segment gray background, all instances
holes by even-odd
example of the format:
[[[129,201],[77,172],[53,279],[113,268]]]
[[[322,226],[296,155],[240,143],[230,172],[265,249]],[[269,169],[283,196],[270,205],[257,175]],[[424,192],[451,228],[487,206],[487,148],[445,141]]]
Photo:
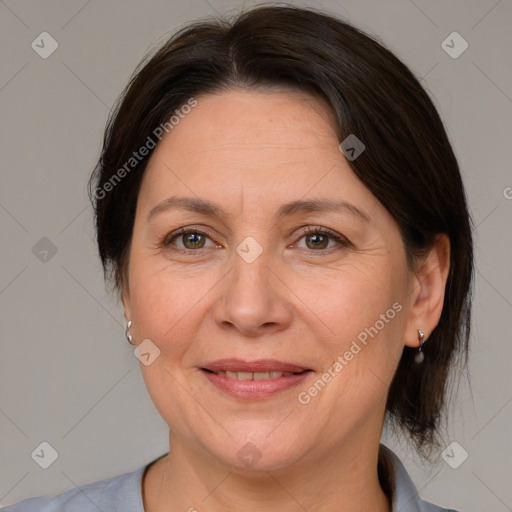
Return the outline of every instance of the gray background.
[[[29,496],[55,493],[135,469],[167,451],[167,427],[149,400],[136,359],[124,337],[122,308],[105,290],[94,241],[92,213],[86,194],[86,183],[97,158],[108,111],[142,56],[190,19],[240,9],[240,2],[221,0],[101,1],[97,0],[47,1],[1,0],[0,21],[2,66],[0,70],[1,148],[0,226],[2,237],[0,265],[1,356],[0,361],[0,504],[6,505]],[[424,467],[404,444],[390,438],[387,442],[406,464],[423,498],[464,511],[512,511],[511,371],[512,291],[511,280],[512,226],[511,123],[512,103],[511,42],[512,4],[510,0],[435,1],[325,0],[300,3],[341,15],[387,44],[422,80],[441,112],[461,166],[476,227],[477,267],[470,372],[471,385],[464,379],[452,407],[447,442],[457,441],[470,456],[455,470],[440,457],[435,467]],[[43,440],[57,449],[58,459],[46,470],[39,468],[30,455]],[[60,46],[51,56],[44,60],[30,46],[42,31],[48,31]],[[452,31],[458,31],[470,46],[455,60],[440,45]],[[37,252],[45,236],[58,248],[55,255]]]

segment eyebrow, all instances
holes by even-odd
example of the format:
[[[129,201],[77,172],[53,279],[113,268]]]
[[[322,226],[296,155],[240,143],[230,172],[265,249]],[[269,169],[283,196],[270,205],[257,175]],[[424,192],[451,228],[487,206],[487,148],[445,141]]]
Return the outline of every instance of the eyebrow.
[[[370,222],[370,216],[355,206],[345,201],[325,198],[320,199],[298,200],[281,205],[276,215],[276,219],[280,220],[286,217],[303,213],[320,212],[334,212],[338,213],[343,212],[347,213],[366,222]],[[217,217],[221,219],[233,219],[234,215],[228,212],[221,207],[207,200],[196,198],[182,197],[172,196],[162,201],[150,210],[147,216],[148,221],[156,215],[171,209],[182,209],[210,217]]]

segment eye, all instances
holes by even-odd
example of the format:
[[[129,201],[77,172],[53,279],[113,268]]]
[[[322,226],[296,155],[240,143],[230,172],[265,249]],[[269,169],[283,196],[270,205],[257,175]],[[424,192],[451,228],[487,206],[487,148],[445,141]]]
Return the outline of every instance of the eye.
[[[182,228],[177,231],[172,233],[164,238],[161,243],[164,247],[175,248],[183,252],[188,253],[196,252],[202,249],[207,248],[206,243],[207,239],[211,239],[209,233],[196,229],[186,228]],[[183,247],[174,243],[175,240],[182,243]],[[215,245],[216,248],[221,246]]]
[[[329,229],[318,226],[319,227],[308,227],[302,234],[300,240],[304,239],[306,244],[306,249],[309,250],[319,252],[330,252],[329,249],[338,249],[341,247],[347,247],[351,244],[346,238]],[[329,243],[332,239],[335,242],[334,247],[329,247]]]

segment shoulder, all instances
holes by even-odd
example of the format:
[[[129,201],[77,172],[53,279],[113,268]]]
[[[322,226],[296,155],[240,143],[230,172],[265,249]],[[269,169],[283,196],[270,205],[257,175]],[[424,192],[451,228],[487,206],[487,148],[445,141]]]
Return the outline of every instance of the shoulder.
[[[120,475],[71,489],[57,496],[40,496],[23,500],[13,505],[2,508],[0,512],[97,512],[101,510],[112,512],[144,512],[141,489],[142,476],[147,465],[143,465],[133,472]]]
[[[444,508],[429,502],[422,500],[412,480],[398,457],[392,450],[381,444],[379,454],[379,464],[385,473],[390,489],[392,504],[392,512],[459,512],[453,509]]]

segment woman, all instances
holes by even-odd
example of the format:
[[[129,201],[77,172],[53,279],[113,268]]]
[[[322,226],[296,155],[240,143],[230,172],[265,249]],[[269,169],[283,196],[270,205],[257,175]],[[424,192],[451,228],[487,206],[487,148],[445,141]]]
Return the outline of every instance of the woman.
[[[319,12],[290,6],[253,8],[233,21],[198,22],[183,29],[139,67],[108,122],[101,158],[90,181],[100,255],[106,276],[123,302],[128,341],[134,345],[149,394],[169,428],[169,453],[130,473],[68,491],[57,497],[37,497],[6,507],[5,511],[102,511],[147,512],[189,510],[428,511],[449,510],[423,501],[396,455],[379,442],[384,424],[401,429],[425,459],[441,446],[439,430],[450,368],[467,359],[473,266],[471,225],[458,165],[435,107],[412,73],[383,46],[350,25]]]

